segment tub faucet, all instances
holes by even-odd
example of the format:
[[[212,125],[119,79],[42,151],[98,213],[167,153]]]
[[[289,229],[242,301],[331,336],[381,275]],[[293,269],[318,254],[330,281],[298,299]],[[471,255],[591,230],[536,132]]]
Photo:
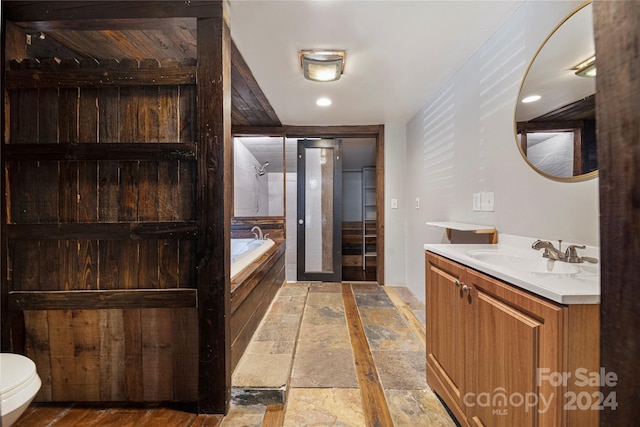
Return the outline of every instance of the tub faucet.
[[[264,240],[263,232],[259,226],[254,226],[251,230],[255,238],[256,239],[260,240]]]
[[[544,249],[543,257],[548,258],[553,260],[557,260],[564,261],[566,256],[560,249],[556,249],[551,242],[547,241],[537,240],[532,244],[532,248],[537,250]],[[561,247],[561,240],[559,246]]]

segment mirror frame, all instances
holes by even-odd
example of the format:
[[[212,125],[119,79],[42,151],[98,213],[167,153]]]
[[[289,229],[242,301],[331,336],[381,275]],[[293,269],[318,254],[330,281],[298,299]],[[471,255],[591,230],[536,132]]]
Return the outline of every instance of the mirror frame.
[[[580,182],[592,179],[599,176],[599,169],[580,175],[568,177],[561,177],[550,174],[541,170],[537,167],[528,159],[521,146],[518,140],[518,136],[517,109],[520,102],[523,87],[527,77],[536,59],[544,47],[551,38],[562,25],[577,13],[586,7],[592,4],[592,0],[589,0],[576,8],[570,13],[560,22],[554,28],[544,40],[537,50],[530,62],[522,79],[520,84],[514,108],[513,121],[514,140],[520,154],[526,163],[537,173],[551,180],[559,182]],[[597,131],[597,121],[596,123],[596,133]]]

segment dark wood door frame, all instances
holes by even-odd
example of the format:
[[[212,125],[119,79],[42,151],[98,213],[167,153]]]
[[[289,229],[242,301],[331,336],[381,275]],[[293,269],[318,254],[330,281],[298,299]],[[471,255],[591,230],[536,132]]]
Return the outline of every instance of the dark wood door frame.
[[[601,273],[601,365],[606,371],[617,374],[617,382],[600,388],[605,397],[614,392],[618,406],[615,411],[607,408],[600,412],[600,426],[635,425],[640,417],[640,367],[638,360],[640,349],[640,231],[640,76],[636,71],[640,65],[640,1],[598,1],[593,2],[594,10],[595,45],[598,58],[596,118],[597,122],[600,199]]]

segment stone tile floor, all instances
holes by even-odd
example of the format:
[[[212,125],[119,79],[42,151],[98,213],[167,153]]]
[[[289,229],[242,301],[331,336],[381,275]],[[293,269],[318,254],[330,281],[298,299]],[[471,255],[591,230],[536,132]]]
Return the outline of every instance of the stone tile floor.
[[[265,406],[285,402],[284,426],[366,426],[365,413],[358,383],[340,283],[287,283],[280,289],[233,375],[233,403],[231,411],[223,420],[222,426],[260,426],[265,415]],[[424,304],[405,287],[383,287],[372,284],[351,284],[359,314],[385,397],[386,401],[366,404],[387,405],[395,426],[454,426],[455,424],[426,382],[425,375],[424,321],[425,317]]]

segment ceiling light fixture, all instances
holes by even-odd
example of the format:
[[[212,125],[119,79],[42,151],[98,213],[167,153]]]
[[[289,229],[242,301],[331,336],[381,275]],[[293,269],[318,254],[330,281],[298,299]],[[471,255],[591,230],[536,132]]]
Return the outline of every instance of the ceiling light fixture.
[[[597,57],[593,56],[574,67],[575,74],[582,77],[596,77],[596,66],[595,61]]]
[[[524,103],[529,103],[537,101],[541,99],[541,96],[539,95],[533,95],[523,98],[522,101]]]
[[[319,98],[316,102],[317,105],[320,106],[328,106],[332,104],[332,101],[328,98],[322,97],[324,98]]]
[[[335,81],[339,79],[344,71],[344,67],[346,56],[346,51],[342,50],[321,51],[305,50],[301,50],[299,53],[301,67],[305,78],[312,81],[325,82]]]

